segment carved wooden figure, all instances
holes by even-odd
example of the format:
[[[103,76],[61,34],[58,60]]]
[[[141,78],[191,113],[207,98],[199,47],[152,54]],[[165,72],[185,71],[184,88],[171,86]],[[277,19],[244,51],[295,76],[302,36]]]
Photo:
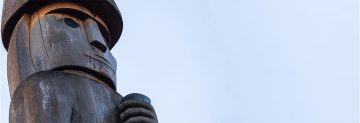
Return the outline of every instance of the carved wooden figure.
[[[121,34],[122,28],[122,22],[120,14],[114,1],[110,0],[76,0],[72,2],[49,0],[45,3],[44,0],[5,0],[2,23],[2,36],[4,45],[8,52],[8,70],[9,88],[11,96],[10,119],[11,123],[86,123],[158,123],[157,118],[154,110],[146,96],[139,94],[132,94],[123,99],[121,95],[116,92],[116,61],[109,50],[114,46]]]

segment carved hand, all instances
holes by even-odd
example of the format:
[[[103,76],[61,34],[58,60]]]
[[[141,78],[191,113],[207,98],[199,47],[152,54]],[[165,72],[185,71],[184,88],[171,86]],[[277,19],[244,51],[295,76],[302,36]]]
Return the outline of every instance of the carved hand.
[[[120,113],[121,111],[120,118],[122,122],[123,123],[158,123],[157,117],[154,109],[150,102],[146,102],[141,100],[136,100],[132,99],[126,100],[126,99],[119,105]]]

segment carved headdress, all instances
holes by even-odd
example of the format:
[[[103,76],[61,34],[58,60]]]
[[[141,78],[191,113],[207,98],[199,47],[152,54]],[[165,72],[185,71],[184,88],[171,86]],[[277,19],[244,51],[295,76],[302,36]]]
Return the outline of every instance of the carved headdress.
[[[2,17],[1,29],[3,44],[6,50],[8,49],[10,38],[15,27],[17,23],[23,14],[36,10],[41,7],[48,4],[55,2],[75,2],[84,6],[98,16],[103,19],[109,30],[110,35],[110,39],[108,43],[110,50],[114,46],[120,37],[121,33],[122,33],[123,23],[121,15],[114,0],[4,0],[4,5]]]

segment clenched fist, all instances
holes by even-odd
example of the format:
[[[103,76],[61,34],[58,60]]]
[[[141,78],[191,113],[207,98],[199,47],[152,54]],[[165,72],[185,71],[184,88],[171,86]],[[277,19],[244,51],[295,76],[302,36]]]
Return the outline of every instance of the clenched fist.
[[[122,122],[123,123],[158,123],[157,117],[155,111],[153,107],[150,103],[151,103],[150,99],[144,95],[135,93],[126,96],[123,98],[119,106],[120,112],[120,118]]]

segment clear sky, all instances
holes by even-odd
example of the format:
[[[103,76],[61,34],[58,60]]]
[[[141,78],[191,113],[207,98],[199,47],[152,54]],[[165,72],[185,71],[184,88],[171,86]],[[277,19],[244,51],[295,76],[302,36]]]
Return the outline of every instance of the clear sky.
[[[359,29],[359,4],[357,0],[116,0],[117,4],[122,12],[124,23],[124,31],[122,37],[112,51],[118,62],[118,91],[123,95],[135,92],[144,93],[150,97],[156,109],[160,123],[358,123],[359,119]],[[0,47],[0,72],[0,109],[0,122],[8,122],[8,116],[9,98],[6,73],[6,51]]]

